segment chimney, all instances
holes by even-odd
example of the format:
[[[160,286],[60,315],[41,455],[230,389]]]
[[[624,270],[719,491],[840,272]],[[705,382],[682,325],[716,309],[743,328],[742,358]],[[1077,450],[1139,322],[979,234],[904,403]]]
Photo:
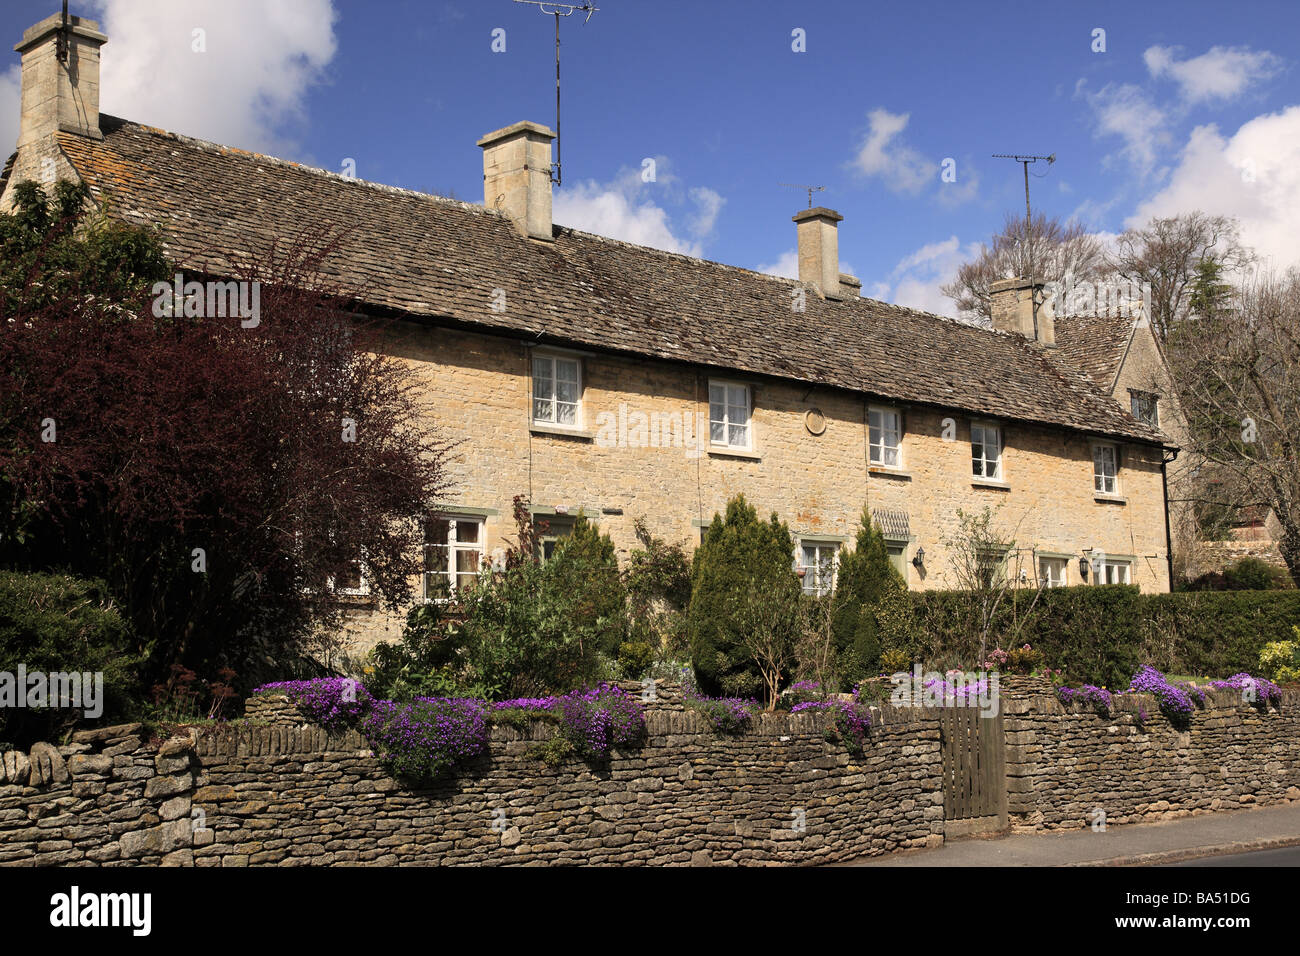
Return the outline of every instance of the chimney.
[[[63,30],[62,13],[56,13],[27,29],[14,49],[21,54],[21,93],[19,149],[59,131],[100,139],[99,111],[100,48],[107,40],[95,21],[69,15],[66,35]],[[60,42],[66,36],[66,62],[61,62],[59,56]]]
[[[992,321],[994,329],[1016,333],[1043,346],[1055,346],[1054,325],[1054,314],[1051,299],[1044,294],[1046,285],[1042,279],[1012,278],[994,282],[990,286]],[[1035,331],[1034,300],[1038,302]]]
[[[839,267],[838,250],[837,223],[844,218],[836,212],[824,207],[816,207],[801,211],[792,218],[797,225],[798,265],[799,281],[813,286],[828,299],[839,299],[843,297]]]
[[[548,127],[525,120],[488,134],[476,142],[484,151],[484,201],[488,209],[497,209],[508,217],[523,237],[552,241],[551,142],[556,136]]]

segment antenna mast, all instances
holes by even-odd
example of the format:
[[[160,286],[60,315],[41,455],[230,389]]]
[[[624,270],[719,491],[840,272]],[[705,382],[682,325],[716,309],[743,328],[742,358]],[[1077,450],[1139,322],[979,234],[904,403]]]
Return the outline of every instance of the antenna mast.
[[[557,186],[562,184],[562,166],[560,108],[560,18],[571,16],[574,12],[582,11],[587,13],[583,23],[587,23],[595,12],[600,12],[591,2],[576,4],[552,3],[545,0],[513,0],[517,2],[538,6],[541,13],[555,17],[556,107],[556,160],[553,164],[552,180]]]
[[[1045,161],[1050,167],[1056,160],[1056,153],[1046,156],[1007,154],[993,154],[993,158],[1004,158],[1011,159],[1022,164],[1024,172],[1025,200],[1026,204],[1026,220],[1025,237],[1030,275],[1028,277],[1032,283],[1034,276],[1034,264],[1032,234],[1032,216],[1030,204],[1029,179],[1028,165],[1038,161]],[[1030,292],[1035,340],[1039,337],[1038,321],[1038,301],[1031,283]]]
[[[67,0],[63,0],[62,7],[62,17],[61,28],[56,39],[56,57],[60,63],[67,64],[69,55],[69,46],[68,31],[69,23],[68,4]]]
[[[812,209],[812,193],[815,191],[824,191],[826,187],[818,185],[779,183],[778,185],[792,188],[805,189],[808,193],[808,208]]]

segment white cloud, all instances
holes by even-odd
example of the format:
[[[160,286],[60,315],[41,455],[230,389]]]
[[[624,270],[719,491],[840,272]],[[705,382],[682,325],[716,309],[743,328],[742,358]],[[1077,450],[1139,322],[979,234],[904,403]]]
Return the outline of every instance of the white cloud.
[[[1171,142],[1167,127],[1169,117],[1157,107],[1140,87],[1132,84],[1109,84],[1095,93],[1087,93],[1081,80],[1076,93],[1083,95],[1092,109],[1098,134],[1118,136],[1125,142],[1121,154],[1145,176],[1155,169],[1159,148]]]
[[[303,101],[309,88],[323,79],[323,71],[338,49],[334,26],[338,15],[330,0],[284,0],[272,4],[257,0],[189,0],[183,4],[168,0],[93,0],[95,15],[110,40],[102,49],[102,111],[136,121],[246,149],[284,153],[293,148],[283,128],[303,118]],[[202,30],[206,52],[195,52],[195,30]]]
[[[885,281],[877,281],[866,284],[870,297],[921,310],[956,318],[957,314],[954,303],[941,290],[941,286],[954,278],[960,265],[974,258],[979,252],[979,243],[962,244],[954,234],[948,238],[924,245],[900,260]]]
[[[0,74],[0,164],[16,146],[19,132],[21,93],[20,65],[15,64]]]
[[[690,231],[699,238],[707,237],[713,230],[720,212],[726,200],[716,191],[706,187],[695,187],[690,190],[689,195],[691,199],[697,206],[697,213],[689,224]]]
[[[852,162],[853,166],[864,175],[880,177],[888,188],[896,192],[917,193],[937,175],[938,165],[927,159],[918,151],[896,139],[908,124],[910,114],[893,114],[879,107],[868,114],[869,130]]]
[[[683,192],[672,172],[669,157],[659,156],[655,158],[656,180],[648,183],[643,181],[641,169],[621,168],[612,181],[603,184],[590,180],[562,187],[553,194],[553,218],[558,223],[599,235],[697,257],[702,254],[703,240],[712,232],[726,199],[709,187],[694,187]],[[669,210],[665,205],[680,206],[687,236],[674,229]]]
[[[1282,63],[1280,58],[1267,51],[1255,51],[1242,47],[1213,47],[1204,54],[1183,60],[1177,59],[1177,48],[1156,45],[1147,49],[1144,54],[1144,61],[1152,78],[1169,78],[1178,85],[1181,95],[1189,104],[1219,100],[1226,101],[1239,96],[1252,84],[1270,78],[1280,70]]]
[[[1141,204],[1125,224],[1132,226],[1145,224],[1152,216],[1169,216],[1198,209],[1207,213],[1234,216],[1241,221],[1243,241],[1281,268],[1300,263],[1300,235],[1294,224],[1300,221],[1300,106],[1293,106],[1279,112],[1256,117],[1242,126],[1231,138],[1225,138],[1214,124],[1195,127],[1165,188]]]

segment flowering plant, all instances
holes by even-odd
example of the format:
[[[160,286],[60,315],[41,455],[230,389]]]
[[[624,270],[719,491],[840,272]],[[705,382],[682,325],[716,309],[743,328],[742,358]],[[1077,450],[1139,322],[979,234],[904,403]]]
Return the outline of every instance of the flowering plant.
[[[363,730],[381,760],[394,775],[417,779],[429,779],[485,751],[489,740],[486,704],[478,699],[417,698],[406,704],[376,699],[363,725]]]
[[[683,669],[681,675],[684,702],[688,708],[698,711],[706,717],[716,733],[733,735],[743,733],[751,726],[754,715],[760,706],[758,700],[735,697],[725,698],[708,697],[700,694],[690,669]]]
[[[1229,689],[1241,691],[1244,699],[1265,709],[1269,703],[1280,704],[1282,694],[1280,687],[1272,681],[1265,678],[1255,678],[1245,671],[1231,676],[1226,680],[1211,681],[1210,686],[1215,689]]]
[[[1057,689],[1058,696],[1062,704],[1067,705],[1078,703],[1092,706],[1101,716],[1109,715],[1113,702],[1113,698],[1109,691],[1094,685],[1085,684],[1078,688],[1061,687]]]
[[[1142,665],[1132,678],[1130,684],[1130,692],[1151,694],[1156,698],[1161,712],[1172,723],[1177,725],[1186,724],[1195,709],[1188,692],[1184,687],[1170,683],[1162,673],[1149,665]]]
[[[835,722],[835,731],[827,731],[827,739],[839,739],[851,753],[858,756],[862,754],[871,724],[870,711],[860,703],[860,686],[854,689],[852,701],[834,700],[809,701],[798,704],[791,708],[791,714],[819,710],[832,712]]]
[[[349,678],[336,677],[307,680],[294,680],[266,683],[254,689],[254,694],[281,692],[312,721],[328,729],[337,729],[350,725],[367,714],[375,701],[361,683]]]
[[[644,734],[644,718],[641,704],[638,699],[617,687],[602,682],[596,688],[581,692],[572,692],[557,698],[556,705],[560,713],[560,734],[567,739],[580,754],[599,759],[607,758],[613,747],[634,745]]]

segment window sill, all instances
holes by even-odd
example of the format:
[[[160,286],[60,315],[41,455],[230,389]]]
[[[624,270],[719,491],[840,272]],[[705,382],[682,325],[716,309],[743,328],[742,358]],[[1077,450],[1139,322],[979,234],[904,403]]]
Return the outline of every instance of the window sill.
[[[1122,505],[1127,505],[1127,498],[1119,495],[1110,495],[1095,493],[1094,500],[1098,502]]]
[[[980,487],[1001,490],[1010,490],[1010,484],[1004,481],[994,479],[976,478],[972,478],[971,483],[972,487]]]
[[[868,474],[871,475],[908,481],[912,480],[912,476],[911,472],[901,469],[877,465],[868,465]]]
[[[723,446],[710,446],[708,450],[709,455],[713,457],[735,458],[756,461],[760,461],[762,456],[758,453],[751,450],[734,448],[730,448]]]
[[[585,441],[594,441],[594,433],[585,430],[552,425],[544,423],[532,422],[530,426],[530,433],[550,435],[573,438]]]

